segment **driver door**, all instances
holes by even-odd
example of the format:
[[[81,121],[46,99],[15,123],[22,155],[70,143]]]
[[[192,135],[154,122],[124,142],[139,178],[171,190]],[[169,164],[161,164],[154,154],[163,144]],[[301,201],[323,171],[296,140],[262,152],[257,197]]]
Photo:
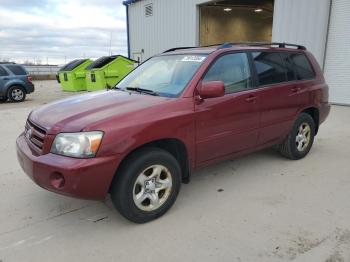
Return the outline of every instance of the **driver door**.
[[[195,105],[196,139],[196,161],[198,166],[204,165],[217,159],[255,147],[257,141],[259,124],[259,99],[256,90],[252,89],[252,80],[248,58],[246,53],[230,53],[219,57],[211,66],[201,81],[223,81],[225,85],[225,95],[221,97],[205,99]]]

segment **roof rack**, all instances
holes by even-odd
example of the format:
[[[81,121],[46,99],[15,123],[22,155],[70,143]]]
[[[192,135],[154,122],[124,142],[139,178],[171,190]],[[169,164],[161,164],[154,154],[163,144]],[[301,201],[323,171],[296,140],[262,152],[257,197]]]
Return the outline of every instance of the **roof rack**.
[[[178,47],[169,49],[163,52],[164,53],[175,51],[181,49],[186,49],[197,48],[199,47],[195,47],[191,46],[193,47]]]
[[[239,45],[256,46],[277,46],[280,48],[296,47],[298,49],[303,50],[307,50],[305,46],[301,45],[294,44],[281,42],[235,42],[231,43],[225,43],[215,44],[203,46],[198,46],[201,47],[211,47],[218,46],[217,49],[231,48],[232,47],[235,45]],[[163,52],[164,53],[175,51],[180,49],[184,49],[199,48],[197,47],[191,46],[193,47],[178,47],[169,49]]]
[[[287,43],[281,42],[237,42],[233,43],[229,43],[219,44],[218,50],[219,49],[221,49],[231,47],[234,45],[240,45],[257,46],[277,46],[280,48],[295,47],[298,49],[302,50],[306,50],[306,47],[301,45]],[[230,45],[232,46],[229,46]]]

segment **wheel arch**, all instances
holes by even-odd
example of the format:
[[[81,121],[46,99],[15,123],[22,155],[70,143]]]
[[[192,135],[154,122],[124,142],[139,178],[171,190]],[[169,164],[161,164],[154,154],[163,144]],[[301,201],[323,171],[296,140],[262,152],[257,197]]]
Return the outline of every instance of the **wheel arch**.
[[[27,95],[27,90],[24,84],[20,82],[15,81],[13,82],[9,82],[7,86],[6,87],[5,92],[6,90],[6,94],[8,94],[9,89],[12,87],[17,86],[23,88],[23,89]]]
[[[310,115],[313,119],[315,124],[315,136],[318,132],[319,126],[320,115],[319,110],[317,107],[307,107],[309,108],[305,108],[301,113],[305,113]]]
[[[182,177],[182,183],[188,183],[190,179],[190,163],[188,151],[186,146],[184,142],[176,138],[164,138],[162,139],[154,140],[138,146],[127,153],[120,162],[115,174],[116,175],[120,169],[130,156],[140,150],[149,147],[149,148],[156,147],[162,149],[170,153],[179,163],[181,169]]]

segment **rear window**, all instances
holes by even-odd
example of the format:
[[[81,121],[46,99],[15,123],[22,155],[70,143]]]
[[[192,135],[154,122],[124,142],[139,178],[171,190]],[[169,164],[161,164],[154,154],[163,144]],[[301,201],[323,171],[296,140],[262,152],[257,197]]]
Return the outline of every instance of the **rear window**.
[[[0,76],[7,76],[8,74],[4,68],[0,66]]]
[[[86,61],[88,59],[77,59],[75,60],[74,60],[62,67],[59,71],[71,71]]]
[[[21,66],[15,65],[6,65],[6,66],[13,74],[18,75],[27,75],[27,73]]]
[[[279,53],[277,52],[253,52],[252,55],[253,55],[254,63],[259,81],[259,85],[268,85],[282,82],[286,81],[286,73],[287,69]]]
[[[315,74],[308,60],[303,53],[290,53],[290,59],[294,65],[297,80],[302,80],[311,79],[315,77]]]

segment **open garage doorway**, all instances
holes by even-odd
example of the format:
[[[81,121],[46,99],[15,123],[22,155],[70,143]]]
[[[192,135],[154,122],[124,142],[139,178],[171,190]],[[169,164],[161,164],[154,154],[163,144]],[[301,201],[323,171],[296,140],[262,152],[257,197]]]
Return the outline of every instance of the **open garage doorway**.
[[[201,46],[210,45],[228,42],[266,41],[271,41],[272,35],[273,10],[274,0],[225,0],[223,1],[213,1],[199,6],[200,13],[199,40]]]

